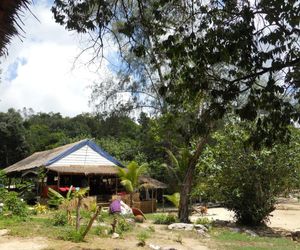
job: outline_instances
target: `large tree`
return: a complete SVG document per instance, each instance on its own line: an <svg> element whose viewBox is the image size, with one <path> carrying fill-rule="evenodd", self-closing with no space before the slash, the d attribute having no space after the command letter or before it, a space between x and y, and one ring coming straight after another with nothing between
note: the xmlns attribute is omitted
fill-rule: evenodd
<svg viewBox="0 0 300 250"><path fill-rule="evenodd" d="M276 138L287 139L286 126L299 119L299 112L296 105L299 100L299 80L296 73L300 63L299 50L299 16L300 10L299 1L294 0L288 1L279 0L273 1L246 1L232 0L226 1L216 0L206 1L190 0L186 1L164 0L127 0L84 0L56 0L52 9L56 21L70 30L74 30L80 33L89 33L91 40L91 47L95 52L95 58L102 53L105 41L113 38L120 50L120 56L125 64L121 68L122 73L115 90L109 93L114 96L119 92L130 91L137 106L147 106L142 94L146 92L154 98L149 102L159 107L160 112L172 112L175 118L184 117L186 122L181 124L188 130L189 143L196 141L195 151L190 159L181 190L179 216L181 221L188 221L188 202L195 166L217 122L230 112L235 112L241 119L256 120L256 130L249 139L258 147L262 142L271 145ZM111 90L111 81L106 87Z"/></svg>
<svg viewBox="0 0 300 250"><path fill-rule="evenodd" d="M20 160L26 156L29 151L29 147L25 137L25 133L26 134L21 115L13 109L9 109L7 113L0 113L0 157L0 169L8 166Z"/></svg>
<svg viewBox="0 0 300 250"><path fill-rule="evenodd" d="M291 128L291 133L292 137L289 144L276 143L272 148L261 147L260 149L255 150L247 145L252 123L246 123L232 122L225 125L225 127L213 134L215 144L207 147L202 156L202 159L197 167L196 174L198 181L193 191L200 196L203 191L212 198L219 200L225 207L234 212L238 222L249 225L258 225L266 221L270 213L274 210L278 195L291 192L290 191L299 188L300 181L299 177L300 173L299 163L300 151L299 143L300 135L299 129Z"/></svg>

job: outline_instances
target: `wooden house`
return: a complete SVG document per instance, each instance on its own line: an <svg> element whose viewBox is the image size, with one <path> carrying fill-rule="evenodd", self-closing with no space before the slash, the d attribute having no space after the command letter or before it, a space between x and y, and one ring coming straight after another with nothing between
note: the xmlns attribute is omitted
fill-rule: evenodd
<svg viewBox="0 0 300 250"><path fill-rule="evenodd" d="M39 184L37 190L38 196L46 198L48 189L50 187L63 193L67 191L70 186L79 188L84 187L89 187L89 196L93 197L99 203L107 203L113 195L120 194L126 202L126 193L118 177L118 167L124 167L121 163L98 146L93 140L87 139L81 141L62 146L54 149L34 153L30 156L4 169L9 177L19 177L25 179L39 179ZM140 178L140 182L144 188L141 195L135 195L135 201L136 205L146 212L156 211L156 207L157 189L162 189L167 188L165 184L153 179L149 177L144 176Z"/></svg>

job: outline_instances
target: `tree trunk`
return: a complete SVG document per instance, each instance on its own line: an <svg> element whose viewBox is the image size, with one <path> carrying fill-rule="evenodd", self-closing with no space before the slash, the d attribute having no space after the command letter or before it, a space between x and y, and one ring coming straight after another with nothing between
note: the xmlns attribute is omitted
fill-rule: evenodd
<svg viewBox="0 0 300 250"><path fill-rule="evenodd" d="M77 232L80 228L80 218L81 220L80 215L80 210L82 199L80 196L78 199L78 202L76 210L76 230Z"/></svg>
<svg viewBox="0 0 300 250"><path fill-rule="evenodd" d="M180 199L178 215L180 222L184 222L185 223L189 222L189 197L191 190L194 177L194 171L198 160L208 140L208 137L204 137L203 139L199 140L196 150L194 154L191 158L189 162L187 171L185 177L183 181L182 186L180 193Z"/></svg>

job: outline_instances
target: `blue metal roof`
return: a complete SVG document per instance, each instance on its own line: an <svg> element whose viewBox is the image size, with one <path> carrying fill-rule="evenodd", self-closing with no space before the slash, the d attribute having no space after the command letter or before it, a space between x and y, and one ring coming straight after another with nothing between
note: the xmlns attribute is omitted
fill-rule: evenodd
<svg viewBox="0 0 300 250"><path fill-rule="evenodd" d="M65 151L61 153L55 157L45 163L45 166L49 166L65 157L83 147L87 145L100 155L113 163L120 167L125 167L122 164L109 154L100 147L93 141L90 139L86 139L84 140L79 142Z"/></svg>

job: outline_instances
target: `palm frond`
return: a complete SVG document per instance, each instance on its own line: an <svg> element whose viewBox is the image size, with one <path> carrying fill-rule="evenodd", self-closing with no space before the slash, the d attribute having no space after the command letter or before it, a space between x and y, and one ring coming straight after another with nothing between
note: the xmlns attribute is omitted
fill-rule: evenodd
<svg viewBox="0 0 300 250"><path fill-rule="evenodd" d="M67 193L66 198L66 199L70 200L72 198L71 195L72 197L72 192L73 186L71 185Z"/></svg>
<svg viewBox="0 0 300 250"><path fill-rule="evenodd" d="M174 168L179 168L179 163L177 159L173 153L168 149L167 148L165 149L169 157Z"/></svg>
<svg viewBox="0 0 300 250"><path fill-rule="evenodd" d="M21 26L23 23L20 17L20 11L23 9L28 9L28 7L31 2L30 0L1 0L0 3L0 56L7 54L6 47L12 38L13 36L18 35L20 36L20 31L24 32Z"/></svg>
<svg viewBox="0 0 300 250"><path fill-rule="evenodd" d="M63 203L63 202L65 199L60 193L51 188L49 188L48 191L48 195L49 199L48 204L56 207Z"/></svg>
<svg viewBox="0 0 300 250"><path fill-rule="evenodd" d="M176 192L178 193L174 193L171 195L164 195L165 199L166 198L177 208L179 207L180 199L180 193Z"/></svg>
<svg viewBox="0 0 300 250"><path fill-rule="evenodd" d="M127 165L126 169L122 168L118 168L118 176L119 176L121 180L121 184L125 187L127 191L131 193L136 191L140 187L139 184L139 178L142 173L144 173L147 165L145 164L144 164L140 166L135 162L133 161Z"/></svg>
<svg viewBox="0 0 300 250"><path fill-rule="evenodd" d="M77 198L82 198L87 195L88 191L89 191L89 187L85 188L80 188L79 190L75 191L74 196Z"/></svg>
<svg viewBox="0 0 300 250"><path fill-rule="evenodd" d="M121 183L126 189L127 191L131 193L134 192L134 189L131 181L129 180L122 180Z"/></svg>

